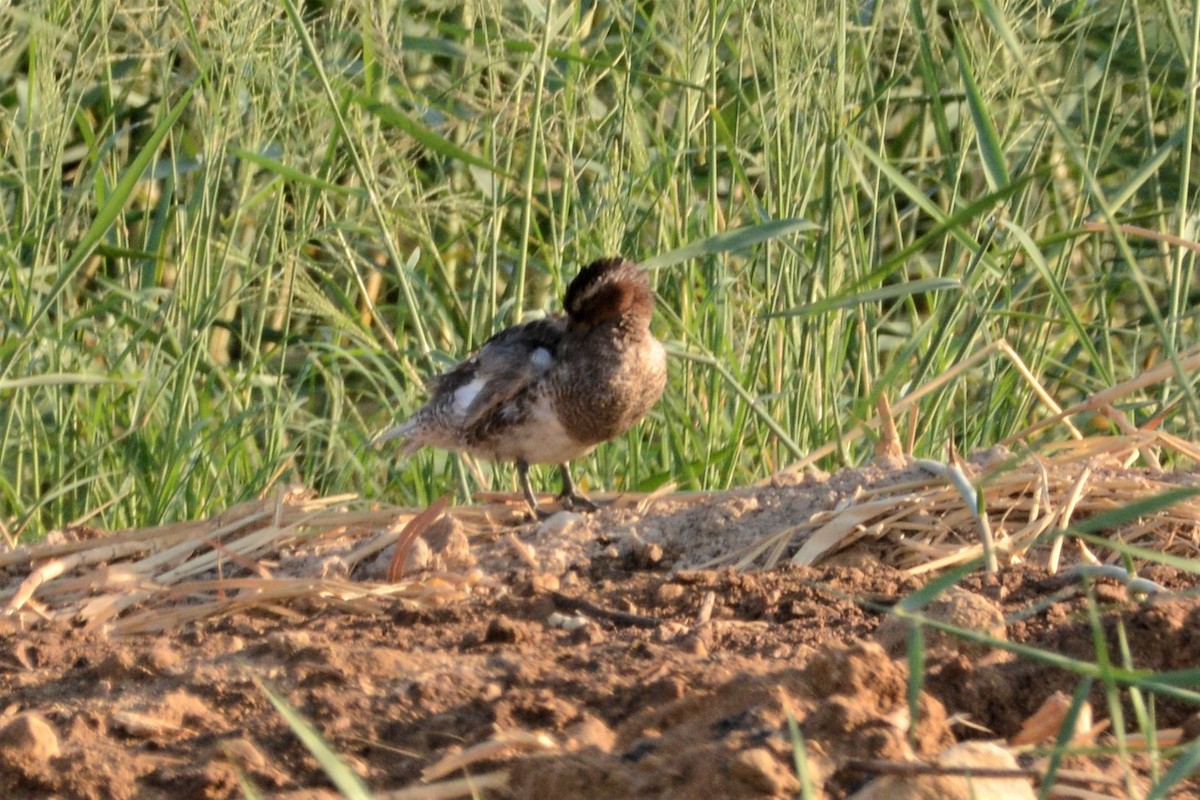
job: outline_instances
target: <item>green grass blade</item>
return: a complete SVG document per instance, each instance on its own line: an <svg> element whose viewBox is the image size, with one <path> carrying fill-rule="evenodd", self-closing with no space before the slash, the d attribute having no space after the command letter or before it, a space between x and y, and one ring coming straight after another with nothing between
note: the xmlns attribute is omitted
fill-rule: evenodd
<svg viewBox="0 0 1200 800"><path fill-rule="evenodd" d="M799 799L804 800L810 800L817 796L808 763L806 742L794 714L788 708L787 713L787 723L792 745L793 764L799 784Z"/></svg>
<svg viewBox="0 0 1200 800"><path fill-rule="evenodd" d="M26 336L30 335L38 323L58 300L59 296L122 213L135 188L156 156L161 145L189 104L198 84L193 83L167 112L152 131L136 156L130 163L97 212L93 221L71 252L40 305L24 325ZM0 377L6 376L12 362L11 358L0 373Z"/></svg>
<svg viewBox="0 0 1200 800"><path fill-rule="evenodd" d="M27 389L35 387L56 386L103 385L133 385L137 383L137 378L123 378L94 374L83 373L79 374L49 373L50 374L32 375L23 378L11 379L0 379L0 391L18 389Z"/></svg>
<svg viewBox="0 0 1200 800"><path fill-rule="evenodd" d="M1065 321L1076 332L1076 339L1086 352L1093 367L1102 370L1100 378L1103 382L1110 385L1115 382L1112 375L1108 372L1105 361L1097 351L1092 340L1092 336L1076 310L1061 281L1051 270L1039 246L1024 228L1008 220L1001 220L1001 224L1015 236L1054 299L1060 319Z"/></svg>
<svg viewBox="0 0 1200 800"><path fill-rule="evenodd" d="M915 744L920 723L920 696L924 685L926 648L924 630L919 623L910 623L906 645L907 678L906 683L906 702L909 712L908 727L906 732L910 742Z"/></svg>
<svg viewBox="0 0 1200 800"><path fill-rule="evenodd" d="M943 169L944 179L949 184L953 179L952 155L955 151L945 108L941 95L938 76L938 64L933 55L930 33L920 0L911 0L909 7L918 35L920 58L920 66L924 88L930 106L929 113L933 123L936 139L943 156Z"/></svg>
<svg viewBox="0 0 1200 800"><path fill-rule="evenodd" d="M1166 509L1179 502L1200 496L1200 486L1183 486L1127 502L1116 508L1093 515L1072 525L1070 531L1078 533L1091 533L1119 527Z"/></svg>
<svg viewBox="0 0 1200 800"><path fill-rule="evenodd" d="M399 109L363 95L354 95L353 100L386 125L405 132L427 149L444 157L472 165L509 179L516 179L514 175L485 159L463 148L409 116Z"/></svg>
<svg viewBox="0 0 1200 800"><path fill-rule="evenodd" d="M371 800L371 794L359 777L337 756L317 730L285 699L264 680L256 678L255 682L263 692L290 728L314 757L325 774L344 797L350 800Z"/></svg>
<svg viewBox="0 0 1200 800"><path fill-rule="evenodd" d="M1180 126L1148 157L1135 169L1125 181L1109 193L1108 200L1114 210L1123 208L1142 189L1146 182L1157 175L1161 167L1173 159L1184 142L1188 140L1187 135L1188 127Z"/></svg>
<svg viewBox="0 0 1200 800"><path fill-rule="evenodd" d="M281 0L293 29L299 38L319 80L340 137L349 152L356 173L366 189L369 203L379 229L383 243L392 264L396 265L398 281L410 314L409 321L420 345L421 355L429 362L433 348L417 296L408 272L399 267L406 262L401 256L391 233L392 227L384 210L372 171L368 170L359 148L351 136L338 98L324 69L321 55L296 7L294 0Z"/></svg>
<svg viewBox="0 0 1200 800"><path fill-rule="evenodd" d="M1053 790L1056 775L1075 735L1079 716L1090 693L1093 682L1089 677L1080 682L1073 694L1071 703L1060 727L1046 766L1039 793L1039 800L1047 800Z"/></svg>
<svg viewBox="0 0 1200 800"><path fill-rule="evenodd" d="M993 119L987 108L970 66L961 36L954 36L954 42L960 73L966 92L967 102L976 130L976 135L985 174L990 188L993 192L1010 183L1008 168Z"/></svg>
<svg viewBox="0 0 1200 800"><path fill-rule="evenodd" d="M821 315L832 311L870 303L875 303L909 297L934 292L950 290L960 291L964 288L958 279L942 277L915 280L881 287L877 289L829 298L799 307L763 314L763 318L803 317Z"/></svg>
<svg viewBox="0 0 1200 800"><path fill-rule="evenodd" d="M659 270L698 257L728 252L737 252L776 238L798 233L819 230L820 226L808 220L800 218L789 218L749 225L705 238L657 255L645 260L641 264L646 270Z"/></svg>
<svg viewBox="0 0 1200 800"><path fill-rule="evenodd" d="M980 632L947 624L918 613L903 612L898 615L931 628L971 641L1009 652L1023 658L1063 670L1085 678L1103 678L1115 685L1135 686L1146 692L1155 693L1191 704L1200 704L1200 691L1189 690L1159 679L1158 674L1145 670L1131 670L1109 665L1101 665L1030 646L995 638Z"/></svg>
<svg viewBox="0 0 1200 800"><path fill-rule="evenodd" d="M846 135L845 140L851 149L864 157L898 189L901 193L929 215L948 233L972 254L977 254L980 249L980 244L964 230L961 225L949 224L950 216L930 199L927 192L923 190L903 172L890 163L864 142L852 135Z"/></svg>
<svg viewBox="0 0 1200 800"><path fill-rule="evenodd" d="M260 153L256 153L231 144L228 151L233 155L288 180L308 185L312 188L359 197L366 197L366 192L359 188L340 185L311 175Z"/></svg>
<svg viewBox="0 0 1200 800"><path fill-rule="evenodd" d="M1171 792L1184 787L1180 786L1200 769L1200 739L1196 739L1184 748L1182 752L1163 776L1144 796L1145 800L1162 800L1171 796Z"/></svg>
<svg viewBox="0 0 1200 800"><path fill-rule="evenodd" d="M762 421L797 458L804 456L804 451L780 425L742 385L724 364L710 354L697 354L669 346L667 351L670 355L704 364L716 371L728 386Z"/></svg>

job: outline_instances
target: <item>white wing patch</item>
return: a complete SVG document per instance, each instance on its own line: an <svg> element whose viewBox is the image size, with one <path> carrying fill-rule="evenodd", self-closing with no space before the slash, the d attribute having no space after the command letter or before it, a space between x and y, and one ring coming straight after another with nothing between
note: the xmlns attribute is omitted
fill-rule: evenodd
<svg viewBox="0 0 1200 800"><path fill-rule="evenodd" d="M531 355L531 361L535 369L540 372L544 372L553 366L554 360L553 356L547 348L540 347L535 349Z"/></svg>
<svg viewBox="0 0 1200 800"><path fill-rule="evenodd" d="M477 377L468 383L460 387L454 392L453 401L453 408L455 413L459 415L465 414L470 407L472 403L486 384L486 380Z"/></svg>

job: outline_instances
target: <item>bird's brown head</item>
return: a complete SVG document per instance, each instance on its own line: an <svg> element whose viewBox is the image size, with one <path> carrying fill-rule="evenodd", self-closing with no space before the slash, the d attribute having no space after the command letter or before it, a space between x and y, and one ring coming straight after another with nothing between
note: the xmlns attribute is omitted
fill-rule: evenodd
<svg viewBox="0 0 1200 800"><path fill-rule="evenodd" d="M624 319L635 325L648 326L654 307L654 295L646 273L633 262L619 257L611 257L594 261L583 269L570 284L565 295L564 308L571 322L578 325L594 326L611 320Z"/></svg>

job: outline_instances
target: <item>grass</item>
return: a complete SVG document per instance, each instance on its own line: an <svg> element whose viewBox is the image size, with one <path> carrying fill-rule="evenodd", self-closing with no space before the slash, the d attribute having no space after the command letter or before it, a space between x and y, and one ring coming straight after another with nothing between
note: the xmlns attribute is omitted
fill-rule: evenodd
<svg viewBox="0 0 1200 800"><path fill-rule="evenodd" d="M365 447L369 437L423 402L423 383L504 326L551 308L581 263L617 251L650 264L660 301L655 327L673 353L668 393L648 421L575 467L584 487L719 489L760 479L872 417L881 394L895 402L1004 339L1064 407L1197 344L1195 267L1200 211L1196 86L1200 83L1200 2L1130 0L1119 4L1004 2L813 3L803 0L617 4L454 4L361 0L345 4L43 2L0 7L0 526L23 541L83 520L109 529L199 518L284 482L418 505L455 490L460 501L482 484L457 456L427 451L405 462ZM920 400L903 433L916 456L936 458L998 443L1047 412L1000 352ZM1154 695L1192 693L1168 676L1142 674L1097 625L1096 664L1008 647L1104 687L1112 717L1152 731ZM1180 374L1121 400L1127 420L1197 441L1200 414L1194 374ZM1200 761L1194 744L1166 759L1149 797L1166 796ZM872 441L846 441L818 463L827 469L871 459ZM500 489L515 486L504 465L482 478ZM1077 423L1102 429L1115 423L1100 414ZM1029 446L1064 435L1051 426Z"/></svg>
<svg viewBox="0 0 1200 800"><path fill-rule="evenodd" d="M648 421L581 464L584 486L721 488L761 478L872 414L881 393L895 400L1003 337L1063 405L1127 378L1196 342L1192 250L1164 237L1197 238L1196 92L1197 4L925 3L846 4L711 2L699 13L665 3L630 7L517 4L448 7L402 3L146 5L133 8L98 0L82 7L57 1L0 11L0 326L0 515L10 535L30 536L86 519L110 528L197 517L287 481L414 504L480 484L459 458L429 451L405 463L364 447L370 436L423 401L423 382L503 326L556 303L579 264L614 251L648 262L676 250L690 258L654 270L661 310L655 327L674 352L668 394ZM987 446L1020 429L1042 411L1009 363L995 358L921 401L913 435L916 456ZM1200 411L1192 376L1181 374L1121 408L1138 425L1164 412L1163 428L1194 439ZM821 465L861 464L872 452L869 441L847 444ZM502 489L513 485L509 468L484 478Z"/></svg>

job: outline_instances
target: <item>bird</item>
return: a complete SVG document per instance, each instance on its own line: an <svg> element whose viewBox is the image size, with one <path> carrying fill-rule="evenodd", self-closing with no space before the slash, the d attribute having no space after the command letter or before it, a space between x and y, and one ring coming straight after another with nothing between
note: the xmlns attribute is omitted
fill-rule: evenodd
<svg viewBox="0 0 1200 800"><path fill-rule="evenodd" d="M616 255L591 262L571 281L564 295L563 312L512 326L493 335L474 353L430 382L430 399L404 421L376 436L373 446L394 439L403 439L402 454L408 456L427 446L468 453L488 461L515 463L525 501L536 519L550 516L538 504L529 476L530 464L557 464L561 474L560 504L565 510L594 511L597 506L578 492L568 462L588 454L599 444L621 435L646 415L663 394L667 378L665 348L649 329L656 299L646 272L632 261Z"/></svg>

